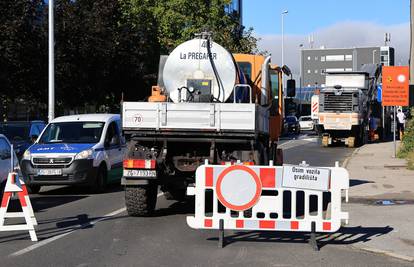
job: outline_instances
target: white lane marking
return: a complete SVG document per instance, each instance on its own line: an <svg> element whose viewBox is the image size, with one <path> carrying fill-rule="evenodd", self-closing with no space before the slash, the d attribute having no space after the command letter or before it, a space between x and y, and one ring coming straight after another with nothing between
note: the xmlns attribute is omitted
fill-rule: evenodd
<svg viewBox="0 0 414 267"><path fill-rule="evenodd" d="M295 141L297 140L290 140L280 145L278 145L278 148L282 147L286 145Z"/></svg>
<svg viewBox="0 0 414 267"><path fill-rule="evenodd" d="M43 240L25 248L21 250L15 252L9 255L11 257L20 256L36 249L46 245L52 242L62 238L78 230L90 225L93 225L101 221L108 219L125 211L127 211L125 207L119 209L109 213L103 216L102 218L96 219L90 222L80 225L73 229L70 229L63 233L53 237ZM157 198L163 195L164 193L162 192L157 194Z"/></svg>

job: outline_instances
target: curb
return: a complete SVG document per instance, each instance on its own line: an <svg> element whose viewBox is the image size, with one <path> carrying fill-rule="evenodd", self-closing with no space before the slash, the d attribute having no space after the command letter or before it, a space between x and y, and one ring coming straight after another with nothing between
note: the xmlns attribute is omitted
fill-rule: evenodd
<svg viewBox="0 0 414 267"><path fill-rule="evenodd" d="M377 254L380 254L395 258L406 261L410 262L414 262L414 257L403 255L390 251L373 248L365 246L351 245L353 248L369 252Z"/></svg>
<svg viewBox="0 0 414 267"><path fill-rule="evenodd" d="M359 147L355 149L350 156L347 157L344 161L342 165L343 168L346 168L350 160L353 156L359 152L362 147Z"/></svg>

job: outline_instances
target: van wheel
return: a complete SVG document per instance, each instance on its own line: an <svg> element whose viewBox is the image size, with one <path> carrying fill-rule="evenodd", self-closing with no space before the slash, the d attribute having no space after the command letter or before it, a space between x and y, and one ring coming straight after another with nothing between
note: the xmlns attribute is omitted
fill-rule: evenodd
<svg viewBox="0 0 414 267"><path fill-rule="evenodd" d="M35 194L39 193L39 192L41 188L41 186L39 185L26 185L27 189L29 194Z"/></svg>
<svg viewBox="0 0 414 267"><path fill-rule="evenodd" d="M103 167L105 166L100 166L94 183L91 187L92 191L95 193L99 193L104 192L107 182L107 173L105 168Z"/></svg>

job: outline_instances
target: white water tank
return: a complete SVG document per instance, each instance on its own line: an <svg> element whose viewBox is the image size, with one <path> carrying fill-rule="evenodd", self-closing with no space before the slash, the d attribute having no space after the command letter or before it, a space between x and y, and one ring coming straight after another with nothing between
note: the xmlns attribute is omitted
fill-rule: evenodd
<svg viewBox="0 0 414 267"><path fill-rule="evenodd" d="M163 80L165 88L168 93L171 100L176 103L180 101L179 87L187 86L187 80L196 79L202 79L211 80L211 87L212 95L221 102L225 102L230 96L236 83L236 67L233 62L232 55L224 48L211 40L210 44L211 55L207 50L207 40L202 38L198 38L187 41L181 44L172 51L165 64L163 72ZM223 87L219 90L219 86L216 79L209 57L213 58L217 71L218 75L222 82Z"/></svg>

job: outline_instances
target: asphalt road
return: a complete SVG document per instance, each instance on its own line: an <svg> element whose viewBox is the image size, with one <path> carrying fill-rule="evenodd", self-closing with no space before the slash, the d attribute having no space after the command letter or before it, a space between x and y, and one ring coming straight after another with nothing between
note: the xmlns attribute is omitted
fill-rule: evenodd
<svg viewBox="0 0 414 267"><path fill-rule="evenodd" d="M320 252L314 252L307 243L307 236L303 234L255 232L226 231L227 246L221 249L217 247L217 232L194 230L186 226L185 217L193 213L193 203L189 202L176 202L167 200L160 194L158 198L157 211L153 217L143 218L127 217L124 207L124 194L121 187L113 187L108 193L91 195L81 188L61 187L43 188L40 194L30 196L39 224L37 231L39 242L31 242L27 233L17 232L0 232L0 256L2 260L1 266L221 266L225 265L258 266L410 266L409 263L383 256L364 252L353 248L352 244L369 239L370 235L362 228L342 228L336 236L319 236ZM295 164L306 160L309 164L319 166L333 166L336 160L342 163L354 150L343 147L321 148L316 137L309 135L301 135L282 140L280 146L284 150L285 162Z"/></svg>

